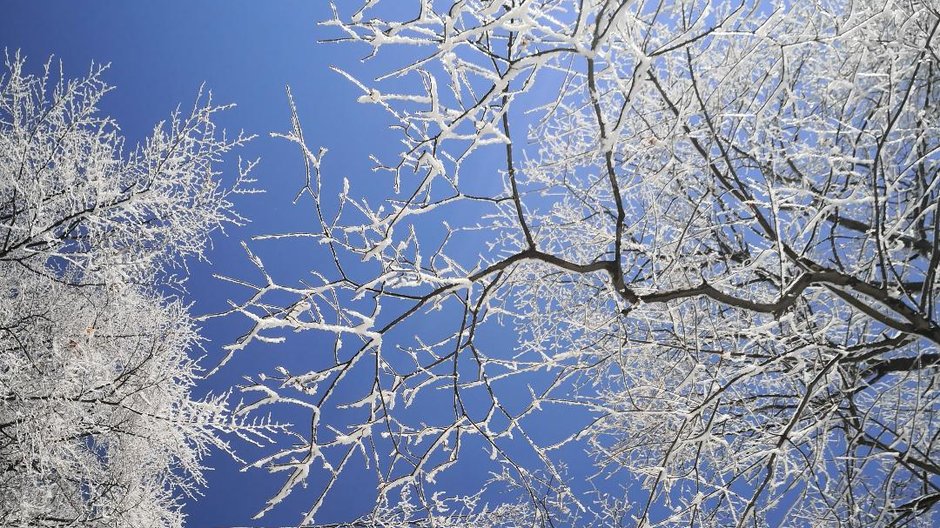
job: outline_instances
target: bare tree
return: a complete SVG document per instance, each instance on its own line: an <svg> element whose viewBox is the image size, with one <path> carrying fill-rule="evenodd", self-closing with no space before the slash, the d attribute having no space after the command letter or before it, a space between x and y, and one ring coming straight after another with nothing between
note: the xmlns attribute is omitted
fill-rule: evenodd
<svg viewBox="0 0 940 528"><path fill-rule="evenodd" d="M263 441L279 427L265 419L248 420L231 416L227 393L195 400L190 394L201 372L196 362L201 340L186 304L161 292L178 285L173 268L184 264L183 257L202 255L212 229L239 221L216 172L222 156L249 138L226 139L213 125L212 116L223 109L201 95L190 114L175 112L168 122L160 124L144 144L126 156L115 122L98 114L97 103L110 88L101 80L104 67L94 66L85 77L68 81L50 60L39 77L25 72L23 58L7 56L5 75L0 80L0 372L0 523L4 526L101 526L134 528L184 525L179 493L194 494L204 482L202 460L212 446L231 453L226 435L235 435L252 442ZM250 183L247 165L237 185Z"/></svg>
<svg viewBox="0 0 940 528"><path fill-rule="evenodd" d="M318 470L331 477L301 521L310 523L335 483L357 460L374 470L379 505L359 523L387 526L454 524L487 510L481 497L443 499L434 483L442 472L487 450L503 469L493 479L518 490L513 517L491 517L493 525L595 523L644 526L934 526L940 497L937 272L940 256L938 165L940 89L937 5L924 1L779 2L765 1L462 0L442 3L422 0L405 19L388 19L388 2L373 1L324 23L344 42L362 47L373 61L395 48L388 73L370 81L338 68L361 92L360 101L387 110L401 133L403 151L392 163L377 162L377 173L388 174L389 197L376 204L375 186L320 177L326 151L308 148L296 111L288 138L302 149L308 177L298 199L312 198L316 218L313 232L275 235L318 240L322 266L300 284L278 279L251 253L262 278L233 310L250 318L252 329L228 349L231 355L255 342L282 341L285 329L335 335L332 350L310 350L310 371L264 374L244 388L261 395L247 410L286 402L308 409L311 421L305 444L286 447L255 464L288 475L262 515ZM559 463L559 453L574 446L595 457L594 494L581 493ZM561 409L571 418L539 429L539 420Z"/></svg>

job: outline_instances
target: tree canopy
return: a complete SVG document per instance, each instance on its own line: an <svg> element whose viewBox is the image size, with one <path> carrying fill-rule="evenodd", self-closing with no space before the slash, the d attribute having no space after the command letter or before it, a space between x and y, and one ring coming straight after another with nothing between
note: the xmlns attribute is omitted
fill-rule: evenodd
<svg viewBox="0 0 940 528"><path fill-rule="evenodd" d="M283 447L254 464L286 476L262 515L318 472L330 477L300 521L308 524L352 465L368 465L378 490L375 510L357 522L380 526L532 525L865 526L932 525L940 492L937 367L940 363L937 295L940 242L938 200L938 12L933 2L892 0L840 2L728 1L495 0L419 1L405 17L394 18L388 1L369 0L357 12L339 4L324 25L340 45L360 46L373 66L389 56L384 76L357 76L355 64L336 67L360 91L359 100L386 112L401 135L400 157L376 161L376 175L339 184L342 165L305 137L297 109L286 139L298 145L308 171L297 201L311 201L315 215L311 232L270 235L318 241L311 262L327 263L302 280L276 277L263 266L263 239L251 245L257 280L232 279L249 289L231 311L247 317L252 328L227 351L290 339L287 331L333 334L334 346L310 351L310 369L263 372L244 387L257 397L245 410L288 404L310 414L302 443ZM495 461L492 483L514 491L499 504L484 494L449 494L440 479L484 451ZM597 467L585 477L572 476L560 460L570 448L588 453Z"/></svg>
<svg viewBox="0 0 940 528"><path fill-rule="evenodd" d="M7 56L5 73L0 79L0 414L0 524L11 527L32 526L182 527L181 494L195 494L204 482L202 460L213 447L232 454L231 436L258 443L280 428L266 419L235 418L229 408L228 393L195 399L191 391L202 373L197 364L201 339L187 305L171 292L183 286L173 276L186 257L202 257L211 232L224 224L241 222L227 196L252 181L244 171L233 190L222 187L217 168L222 156L247 141L245 135L227 140L212 122L214 114L222 109L201 93L189 114L177 110L166 123L158 124L144 144L125 154L116 122L100 114L97 105L110 88L102 79L105 67L93 65L86 76L69 80L51 59L39 75L29 73L20 55Z"/></svg>

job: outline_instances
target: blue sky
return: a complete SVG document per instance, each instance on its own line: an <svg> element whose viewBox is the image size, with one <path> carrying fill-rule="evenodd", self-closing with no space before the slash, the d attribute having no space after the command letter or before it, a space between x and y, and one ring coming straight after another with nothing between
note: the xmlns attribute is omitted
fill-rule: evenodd
<svg viewBox="0 0 940 528"><path fill-rule="evenodd" d="M190 106L203 82L218 103L237 103L238 107L221 115L220 121L228 130L259 134L259 138L240 153L244 158L263 158L255 174L267 194L238 199L239 210L254 222L242 229L228 229L228 237L216 236L210 264L194 263L188 289L197 314L222 308L227 295L239 296L211 277L211 272L243 277L253 271L238 243L254 234L308 227L311 208L289 205L302 179L302 165L296 149L284 141L268 138L270 131L286 131L291 126L284 85L291 84L310 144L327 146L345 176L370 172L369 154L391 144L385 116L355 102L356 95L349 82L329 70L331 64L355 64L363 50L316 44L324 35L316 23L330 15L328 2L284 1L263 3L236 0L145 2L99 1L95 2L7 0L0 18L0 47L11 53L19 49L28 59L27 68L36 73L51 54L62 61L67 77L85 74L92 61L112 64L104 79L116 87L102 102L102 112L118 120L130 147L145 136L179 104ZM260 471L245 473L219 455L207 462L218 469L209 474L210 484L203 499L188 504L189 527L258 526L250 520L281 481ZM243 321L227 320L207 326L207 365L219 355L219 347L236 338ZM365 496L352 481L327 506L322 520L347 518ZM294 524L316 488L313 481L309 493L298 493L269 515L261 525ZM272 248L271 267L294 267L294 277L316 266L292 244ZM234 364L213 378L207 390L238 382L242 374L255 374L263 360L256 358ZM300 351L314 336L292 340L293 351Z"/></svg>

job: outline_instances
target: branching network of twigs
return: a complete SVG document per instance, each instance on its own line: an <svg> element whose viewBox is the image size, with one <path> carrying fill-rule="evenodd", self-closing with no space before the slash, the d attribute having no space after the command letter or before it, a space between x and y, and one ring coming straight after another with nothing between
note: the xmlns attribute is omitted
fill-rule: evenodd
<svg viewBox="0 0 940 528"><path fill-rule="evenodd" d="M297 200L312 201L315 213L311 232L270 235L316 241L311 277L299 282L273 277L263 265L263 249L248 250L261 280L232 279L251 293L231 304L252 326L228 351L289 339L286 331L333 335L332 348L309 351L312 370L281 369L250 380L244 390L258 394L243 411L288 403L306 410L312 419L301 444L284 447L253 464L287 475L263 514L318 473L328 475L300 522L310 524L337 482L357 463L372 471L378 491L375 510L357 522L378 526L488 526L605 524L639 526L927 526L935 522L940 483L937 371L940 364L937 293L940 244L938 169L940 86L937 6L927 1L786 2L762 1L466 0L416 3L405 18L389 17L389 2L369 0L358 12L341 11L323 24L339 45L361 46L370 65L389 57L387 75L363 81L349 64L337 68L361 93L359 101L385 110L400 133L402 150L393 162L375 161L387 195L356 178L339 185L326 150L309 147L291 95L293 127L281 136L301 149L307 176ZM503 504L486 495L441 489L439 477L488 451L496 467L490 484L514 491ZM592 456L596 473L575 479L560 460L572 447ZM576 418L543 424L557 410Z"/></svg>

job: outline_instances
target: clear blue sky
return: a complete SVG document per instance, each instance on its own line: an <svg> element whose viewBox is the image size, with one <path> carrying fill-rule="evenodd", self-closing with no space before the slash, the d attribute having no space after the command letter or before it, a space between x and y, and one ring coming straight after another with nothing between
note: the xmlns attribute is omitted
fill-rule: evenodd
<svg viewBox="0 0 940 528"><path fill-rule="evenodd" d="M104 79L117 88L102 101L102 112L117 119L130 145L145 136L179 104L190 105L202 83L212 90L215 102L239 104L220 119L231 132L241 129L261 136L241 153L245 158L263 157L256 174L267 194L239 200L239 209L254 222L245 228L229 230L229 237L216 237L210 265L194 264L189 289L197 313L222 308L227 295L240 296L209 277L212 272L244 277L252 272L238 241L254 234L309 227L310 207L290 207L291 198L302 181L302 166L296 149L284 141L267 138L268 132L289 130L290 122L284 87L291 84L311 144L328 146L339 177L370 173L368 155L392 145L385 116L355 102L356 94L349 82L327 69L332 64L355 64L364 50L316 44L325 34L316 24L330 15L327 1L252 2L244 0L137 2L102 0L97 2L6 0L0 8L0 48L25 53L30 71L37 72L50 55L62 60L68 77L84 74L92 61L112 64ZM243 474L219 455L207 461L218 469L209 474L210 484L205 497L187 506L193 528L260 525L249 520L282 481L258 470ZM359 493L353 481L327 504L322 520L348 518L373 492ZM295 524L317 488L315 479L307 493L298 493L264 519L263 526ZM232 320L209 326L208 362L218 357L220 347L236 338L243 322ZM317 266L295 252L296 243L272 250L284 252L269 260L273 267L295 265L294 278ZM261 359L239 362L211 380L215 388L238 382L242 374L257 374L259 363L271 364ZM293 349L310 344L310 339L297 339Z"/></svg>

